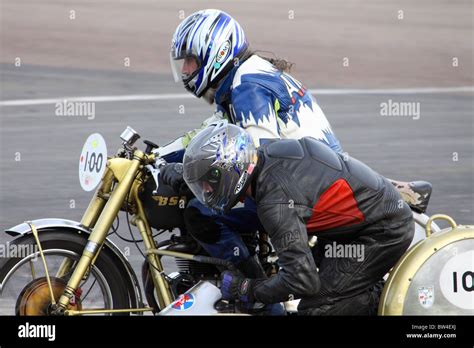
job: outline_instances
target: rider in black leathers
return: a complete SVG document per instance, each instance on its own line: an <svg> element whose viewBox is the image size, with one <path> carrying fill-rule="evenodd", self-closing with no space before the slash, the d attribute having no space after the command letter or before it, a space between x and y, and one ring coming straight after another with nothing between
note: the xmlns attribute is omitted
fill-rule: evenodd
<svg viewBox="0 0 474 348"><path fill-rule="evenodd" d="M357 160L337 154L326 145L312 138L303 138L299 140L277 140L256 150L256 156L245 156L241 159L236 149L227 150L233 144L229 139L236 138L241 150L244 130L232 125L221 125L204 130L190 144L184 158L184 178L198 199L214 209L225 211L230 208L245 194L255 199L259 219L269 236L278 255L279 273L267 279L249 279L238 273L227 271L222 274L222 290L224 298L250 302L274 303L300 298L299 313L313 315L376 314L379 295L378 283L408 248L415 232L411 210L388 180ZM225 148L217 146L222 152L213 158L209 151L203 151L212 137L218 144L221 133L227 136ZM247 170L247 181L242 179L245 173L232 179L233 171L226 170L230 163ZM317 246L312 251L307 242L310 235L318 236ZM236 183L229 189L223 189L226 182ZM243 148L252 149L250 140ZM363 252L355 255L355 249ZM212 179L206 174L212 172ZM335 250L343 250L342 255ZM227 153L233 156L222 156Z"/></svg>

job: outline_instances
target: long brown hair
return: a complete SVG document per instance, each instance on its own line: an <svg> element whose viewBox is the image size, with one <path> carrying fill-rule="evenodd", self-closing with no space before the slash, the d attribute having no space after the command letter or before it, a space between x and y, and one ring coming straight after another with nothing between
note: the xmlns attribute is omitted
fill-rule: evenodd
<svg viewBox="0 0 474 348"><path fill-rule="evenodd" d="M268 51L264 51L258 50L260 51L252 51L251 54L253 54L257 55L263 59L267 60L279 70L283 72L289 73L295 64L285 59L276 56L273 52ZM272 56L268 56L269 53Z"/></svg>

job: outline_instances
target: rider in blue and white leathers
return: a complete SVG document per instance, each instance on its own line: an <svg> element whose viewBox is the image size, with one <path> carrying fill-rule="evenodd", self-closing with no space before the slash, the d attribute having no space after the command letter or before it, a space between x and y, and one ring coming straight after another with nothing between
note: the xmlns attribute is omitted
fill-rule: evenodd
<svg viewBox="0 0 474 348"><path fill-rule="evenodd" d="M262 58L250 51L243 30L237 22L227 14L218 10L204 10L192 14L179 25L173 37L171 52L171 61L175 79L184 83L186 89L199 97L203 97L209 102L216 104L216 111L212 116L203 122L202 127L223 118L245 129L251 136L257 147L272 139L285 138L299 139L308 136L321 140L337 152L342 152L341 146L322 110L306 88L298 81L286 72L278 68L268 59ZM249 277L255 276L262 270L242 240L241 233L250 233L262 228L258 220L254 201L247 199L244 207L232 209L228 214L221 214L206 207L194 198L189 203L184 213L187 229L211 256L223 258L233 262ZM170 162L181 162L184 151L191 138L200 130L194 130L156 151L170 163L160 170L164 182L170 184L179 179L182 172L180 165Z"/></svg>

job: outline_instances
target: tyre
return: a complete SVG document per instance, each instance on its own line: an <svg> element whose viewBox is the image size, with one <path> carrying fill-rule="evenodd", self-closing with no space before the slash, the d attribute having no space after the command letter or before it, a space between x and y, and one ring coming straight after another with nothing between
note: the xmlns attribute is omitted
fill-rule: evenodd
<svg viewBox="0 0 474 348"><path fill-rule="evenodd" d="M9 249L16 254L12 257L0 260L0 314L5 315L50 315L51 293L46 278L43 263L33 235L29 234L20 237L9 243ZM114 259L108 249L102 249L94 264L87 273L76 292L75 297L70 303L69 308L82 310L102 308L109 309L130 309L130 304L128 291L120 271L114 264ZM81 255L88 240L83 235L64 230L52 230L50 231L40 231L39 237L49 271L54 296L57 300L62 293ZM129 315L127 312L113 315Z"/></svg>

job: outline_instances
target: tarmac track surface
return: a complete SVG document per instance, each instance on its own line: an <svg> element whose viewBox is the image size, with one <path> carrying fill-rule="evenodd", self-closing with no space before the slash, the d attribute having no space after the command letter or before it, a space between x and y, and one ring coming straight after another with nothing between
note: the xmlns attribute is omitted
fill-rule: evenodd
<svg viewBox="0 0 474 348"><path fill-rule="evenodd" d="M0 230L28 220L53 216L79 221L92 195L80 190L77 171L79 154L89 133L100 132L106 140L110 154L120 146L119 135L127 125L132 126L142 137L163 145L197 125L212 112L212 108L199 99L178 96L186 92L171 81L167 61L168 41L179 20L177 13L182 9L187 14L203 5L180 1L158 5L150 0L67 4L59 1L45 2L8 0L2 3L0 134ZM235 3L212 1L207 7L222 8L235 15L244 25L254 47L269 49L297 63L294 74L309 87L327 91L315 96L348 154L361 160L385 176L406 181L423 179L431 182L434 188L428 213L447 213L459 223L473 224L474 198L473 171L474 166L473 111L473 92L419 93L413 90L400 93L383 92L392 88L472 86L472 2L420 1L415 4L407 1L367 2L295 2L290 9L283 0L240 6ZM55 103L6 106L5 101L90 96L151 95L174 94L174 99L96 102L94 118L55 116ZM381 117L381 104L391 101L420 103L420 117ZM138 275L143 257L132 246L112 237L121 250L130 247L129 259ZM337 93L327 89L376 88L379 92ZM72 7L78 12L77 22L71 22L67 17ZM396 14L399 9L405 10L405 22L397 21ZM129 236L123 215L119 233ZM132 66L123 68L123 57L132 57ZM350 57L350 67L342 68L342 57ZM14 57L22 57L22 67L14 67ZM452 57L459 57L460 66L453 70ZM0 232L0 244L13 239ZM295 20L288 20L289 11L294 11ZM174 269L174 263L166 262L168 269ZM267 35L270 25L275 35ZM24 16L31 11L36 16Z"/></svg>

